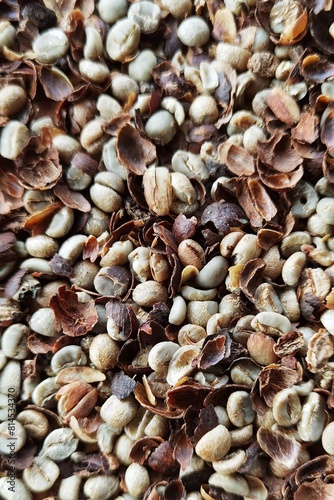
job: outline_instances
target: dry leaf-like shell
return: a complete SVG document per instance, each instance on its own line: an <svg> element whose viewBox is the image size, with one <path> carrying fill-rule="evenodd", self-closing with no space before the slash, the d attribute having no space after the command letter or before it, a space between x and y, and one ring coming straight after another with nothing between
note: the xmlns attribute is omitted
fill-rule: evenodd
<svg viewBox="0 0 334 500"><path fill-rule="evenodd" d="M256 227L262 227L263 220L270 221L277 215L277 208L273 202L265 188L259 180L252 178L248 179L244 178L239 178L236 183L235 188L236 195L241 206L244 210L252 225Z"/></svg>
<svg viewBox="0 0 334 500"><path fill-rule="evenodd" d="M60 331L62 330L65 334L73 337L77 336L81 336L89 332L98 321L98 317L94 302L93 300L83 303L79 302L77 294L71 290L66 290L65 286L59 287L59 289L57 294L50 299L50 306L53 310L55 314L55 326Z"/></svg>
<svg viewBox="0 0 334 500"><path fill-rule="evenodd" d="M325 7L318 11L317 6L317 2L315 2L315 8L310 9L310 20L309 24L310 28L310 32L316 45L323 53L328 54L334 54L334 40L330 32L330 28L334 21L334 15L332 7L329 9ZM319 4L325 4L326 6L326 2L319 2Z"/></svg>
<svg viewBox="0 0 334 500"><path fill-rule="evenodd" d="M249 176L255 173L255 168L254 159L252 155L242 147L231 143L226 141L226 142L220 144L217 151L219 160L223 163L227 165L228 169L234 174L239 176L243 175L247 175Z"/></svg>
<svg viewBox="0 0 334 500"><path fill-rule="evenodd" d="M153 162L156 157L156 148L154 144L141 136L138 130L137 130L127 123L119 131L117 135L117 155L120 162L125 166L127 170L137 175L142 175L145 173L147 165Z"/></svg>
<svg viewBox="0 0 334 500"><path fill-rule="evenodd" d="M321 141L328 149L330 153L334 151L334 141L333 137L334 133L334 110L330 110L328 114L327 113L324 121L323 121L321 129Z"/></svg>
<svg viewBox="0 0 334 500"><path fill-rule="evenodd" d="M278 172L264 164L258 159L257 168L258 173L261 180L263 184L274 191L278 191L283 192L289 189L294 188L301 179L303 177L304 171L303 165L301 165L294 170L287 172Z"/></svg>
<svg viewBox="0 0 334 500"><path fill-rule="evenodd" d="M28 144L20 153L15 160L17 170L19 179L22 185L28 189L47 189L53 187L61 177L61 167L57 148L52 145L52 132L50 128L43 128L39 137L35 136L31 137Z"/></svg>
<svg viewBox="0 0 334 500"><path fill-rule="evenodd" d="M275 2L271 0L267 2L257 2L256 14L259 21L266 30L271 34L270 38L274 43L278 43L282 45L290 45L294 44L303 38L307 32L308 14L307 10L300 2L293 0L282 0Z"/></svg>
<svg viewBox="0 0 334 500"><path fill-rule="evenodd" d="M239 206L234 203L230 203L222 201L212 203L206 207L202 214L201 221L202 224L206 224L208 222L212 222L215 226L218 231L228 231L232 227L239 227L247 222L247 220L243 211Z"/></svg>
<svg viewBox="0 0 334 500"><path fill-rule="evenodd" d="M316 141L319 135L319 119L316 115L311 112L306 112L301 113L299 121L297 125L292 129L291 134L292 139L299 141L304 143L305 142L310 144Z"/></svg>
<svg viewBox="0 0 334 500"><path fill-rule="evenodd" d="M274 432L261 426L257 433L257 439L261 449L277 463L285 467L286 471L290 471L296 469L298 466L307 461L303 446L293 438L288 437L280 432Z"/></svg>
<svg viewBox="0 0 334 500"><path fill-rule="evenodd" d="M266 265L264 261L260 258L256 258L248 261L244 266L240 273L239 282L240 288L247 297L253 302L255 302L255 294L258 287L261 284L263 275L263 271Z"/></svg>
<svg viewBox="0 0 334 500"><path fill-rule="evenodd" d="M333 78L334 74L334 64L326 58L325 58L318 54L310 54L305 57L302 61L300 68L300 72L304 79L309 83L322 83L327 80Z"/></svg>

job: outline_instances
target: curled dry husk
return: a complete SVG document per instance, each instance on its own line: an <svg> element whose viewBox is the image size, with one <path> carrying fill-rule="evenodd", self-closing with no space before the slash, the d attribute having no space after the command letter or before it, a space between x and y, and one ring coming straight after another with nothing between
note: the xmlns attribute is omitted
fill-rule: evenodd
<svg viewBox="0 0 334 500"><path fill-rule="evenodd" d="M268 282L279 298L287 289L279 269L275 275L269 255L291 231L303 231L310 235L306 220L294 218L293 206L301 179L315 185L320 198L324 179L331 194L334 181L334 110L331 84L334 76L332 24L334 20L331 2L293 0L257 1L255 6L198 0L178 19L168 12L176 2L155 2L162 10L158 29L141 35L141 46L121 59L127 64L115 65L102 50L97 59L110 73L101 84L80 75L79 64L84 57L87 25L104 41L113 23L101 19L98 6L103 3L90 0L23 2L8 0L0 3L1 22L13 23L16 35L13 42L2 48L0 90L15 84L24 96L24 109L11 116L0 116L1 128L14 118L29 128L33 121L46 115L52 121L38 131L32 127L29 142L13 161L1 157L0 178L0 244L1 270L11 269L3 284L0 300L0 326L4 330L21 322L25 325L42 300L54 311L56 335L50 338L29 330L23 344L29 351L28 360L7 360L9 365L21 368L22 396L17 401L17 409L35 410L46 416L52 428L71 427L87 454L80 463L68 458L59 463L60 480L75 475L84 481L91 477L119 475L121 489L127 490L123 476L125 468L113 452L98 451L99 429L105 424L99 410L110 394L121 400L133 399L143 413L168 420L164 436L143 436L134 443L129 454L132 461L147 467L152 483L141 497L146 500L183 500L193 490L212 500L235 500L236 494L208 484L213 471L210 463L195 471L190 470L196 458L195 448L200 439L217 426L230 398L237 390L247 394L259 419L242 445L246 458L237 473L245 478L260 477L272 498L290 500L319 497L330 500L334 495L332 480L334 464L319 442L304 444L295 438L298 430L269 425L275 396L284 389L297 390L303 405L305 387L314 383L314 391L327 401L326 421L333 421L334 393L332 360L334 349L332 334L321 326L322 313L333 310L332 270L317 262L316 240L298 249L306 254L306 264L294 289L300 313L288 332L271 331L270 340L274 363L264 366L251 359L247 341L256 336L246 316L258 314L257 288ZM192 239L203 249L203 266L219 255L225 235L234 241L251 232L261 253L243 264L234 264L233 244L227 257L229 273L215 288L218 317L208 336L204 326L199 340L191 330L179 339L179 329L188 323L188 308L180 325L169 322L173 300L182 293L181 285L196 286L200 271L193 265L183 266L178 249L182 241ZM132 292L138 284L125 256L123 264L110 266L104 276L128 281L122 297L101 296L91 285L70 287L78 265L94 264L88 272L120 242L147 250L149 280L161 274L153 267L164 264L165 274L158 281L165 291L166 302L140 307L134 302ZM96 102L100 93L114 96L115 73L127 74L129 64L144 47L158 52L150 81L138 82L139 101L135 91L120 101L117 114L104 122L102 142L114 137L117 145L110 165L86 152L79 140L83 128L98 116ZM28 236L43 235L52 220L65 206L74 210L74 225L59 243L76 234L88 235L77 261L71 264L57 252L47 260L49 272L20 268L25 250L22 245ZM80 175L93 179L98 172L114 168L125 177L121 208L110 215L95 212L88 185L79 192L69 188L66 177L71 166ZM191 152L203 161L210 179L189 179L196 196L192 208L176 199L170 181L172 158L178 150ZM148 361L150 351L161 342L176 344L181 340L195 346L186 376L169 385L165 373L154 372ZM164 146L145 135L146 120L166 104L165 97L175 99L183 111L172 141ZM70 41L68 53L52 65L40 64L31 51L33 41L42 31L54 27L62 29ZM211 31L210 43L200 49L183 45L177 35L179 23L192 15L204 17ZM103 330L117 338L115 366L109 370L96 369L89 358L90 343ZM252 110L265 139L248 149L245 130L228 138L229 124L236 111ZM221 60L210 66L218 42L237 46L251 55L243 74ZM208 91L218 106L213 123L192 124L188 111L196 97ZM74 347L81 352L80 366L65 366L51 377L49 363L62 349ZM31 466L40 448L29 438L15 456L18 473ZM28 211L23 193L34 190L44 198L37 211ZM77 141L68 155L52 144L58 133ZM273 46L288 68L285 80L270 81L279 61L273 54ZM201 62L213 78L216 87L203 90ZM37 281L43 290L26 288L27 276ZM270 36L258 53L255 45L264 34L260 27ZM46 297L42 294L55 280L60 285ZM253 63L257 60L271 61L270 71ZM244 429L229 428L236 442ZM258 91L269 89L263 102L257 103ZM4 472L11 467L5 455L0 460ZM318 245L334 245L326 234ZM31 388L41 381L46 384L33 393ZM57 496L58 483L46 495ZM4 368L0 372L1 393L4 385ZM267 341L265 332L257 336Z"/></svg>

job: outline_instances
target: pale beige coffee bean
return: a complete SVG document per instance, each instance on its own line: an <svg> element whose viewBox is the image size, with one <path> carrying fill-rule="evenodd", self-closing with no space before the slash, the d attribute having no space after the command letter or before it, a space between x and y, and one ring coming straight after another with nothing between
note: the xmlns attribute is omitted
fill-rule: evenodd
<svg viewBox="0 0 334 500"><path fill-rule="evenodd" d="M153 67L157 64L157 58L155 54L151 49L145 49L140 51L138 55L134 60L129 62L128 68L128 72L130 77L138 83L146 82L150 82L152 79L152 71Z"/></svg>
<svg viewBox="0 0 334 500"><path fill-rule="evenodd" d="M77 475L73 475L63 479L61 479L58 492L59 500L79 500L79 493L82 480L81 476Z"/></svg>
<svg viewBox="0 0 334 500"><path fill-rule="evenodd" d="M10 116L15 114L21 111L26 104L28 100L26 92L21 86L12 84L8 84L0 90L0 115L6 116Z"/></svg>
<svg viewBox="0 0 334 500"><path fill-rule="evenodd" d="M282 278L286 285L290 286L294 286L297 284L302 272L304 266L306 262L306 256L302 251L296 252L289 256L285 262L282 268Z"/></svg>
<svg viewBox="0 0 334 500"><path fill-rule="evenodd" d="M195 203L197 195L195 190L191 182L187 176L180 172L171 172L171 182L172 186L173 196L179 200L190 205Z"/></svg>
<svg viewBox="0 0 334 500"><path fill-rule="evenodd" d="M82 254L84 243L88 240L86 235L77 234L73 236L68 237L60 247L58 253L61 257L68 261L69 265L73 265L74 263Z"/></svg>
<svg viewBox="0 0 334 500"><path fill-rule="evenodd" d="M82 128L80 136L80 143L83 148L90 154L95 156L101 154L103 147L104 143L107 141L109 136L105 133L104 128L108 122L103 118L99 117L90 121Z"/></svg>
<svg viewBox="0 0 334 500"><path fill-rule="evenodd" d="M103 371L110 370L115 367L117 361L117 357L119 353L119 346L116 341L111 338L107 333L103 334L100 334L94 337L89 349L89 355L90 359L93 364L99 370Z"/></svg>
<svg viewBox="0 0 334 500"><path fill-rule="evenodd" d="M228 454L223 457L218 461L213 461L212 466L216 472L223 474L232 474L236 472L246 460L247 456L245 450L239 449Z"/></svg>
<svg viewBox="0 0 334 500"><path fill-rule="evenodd" d="M41 335L48 337L54 337L58 336L59 332L55 329L55 313L51 308L47 307L38 309L35 313L33 313L30 319L29 325L32 330Z"/></svg>
<svg viewBox="0 0 334 500"><path fill-rule="evenodd" d="M23 470L22 476L23 480L30 490L35 493L38 493L46 491L53 486L59 476L60 472L59 468L53 461L48 458L42 457L36 457L31 465Z"/></svg>
<svg viewBox="0 0 334 500"><path fill-rule="evenodd" d="M52 357L50 367L54 374L59 373L62 369L67 368L73 366L82 366L87 364L87 357L80 346L74 345L67 345L58 350Z"/></svg>
<svg viewBox="0 0 334 500"><path fill-rule="evenodd" d="M98 208L93 206L89 214L86 222L83 227L82 232L88 236L90 235L94 236L98 238L99 237L108 230L109 218L108 214Z"/></svg>
<svg viewBox="0 0 334 500"><path fill-rule="evenodd" d="M247 496L249 492L249 487L247 482L241 475L236 473L234 474L221 474L216 472L209 477L208 482L212 487L221 488L227 492L243 496Z"/></svg>
<svg viewBox="0 0 334 500"><path fill-rule="evenodd" d="M278 360L278 356L274 353L275 340L271 337L261 332L253 332L249 337L247 341L247 348L252 359L257 363L263 366L271 364Z"/></svg>
<svg viewBox="0 0 334 500"><path fill-rule="evenodd" d="M132 20L125 18L117 21L109 31L106 42L106 50L111 60L120 62L124 62L134 54L138 47L140 39L140 28L138 24Z"/></svg>
<svg viewBox="0 0 334 500"><path fill-rule="evenodd" d="M83 150L82 149L79 141L74 138L66 134L57 132L52 139L53 144L57 149L61 160L67 164L70 164L75 154Z"/></svg>
<svg viewBox="0 0 334 500"><path fill-rule="evenodd" d="M39 34L34 40L32 45L32 49L36 54L38 61L43 64L52 64L56 62L60 58L64 56L67 52L69 48L69 43L68 39L66 35L61 29L56 28L52 28Z"/></svg>
<svg viewBox="0 0 334 500"><path fill-rule="evenodd" d="M185 345L177 349L173 355L169 363L166 378L167 383L172 386L176 385L178 381L187 376L191 374L194 370L193 362L197 357L200 353L200 348L195 345Z"/></svg>
<svg viewBox="0 0 334 500"><path fill-rule="evenodd" d="M316 207L317 214L320 215L320 216L324 223L332 225L334 224L334 217L333 213L334 209L334 198L333 198L326 197L319 200Z"/></svg>
<svg viewBox="0 0 334 500"><path fill-rule="evenodd" d="M225 426L220 424L205 434L203 436L198 442L195 448L196 454L204 460L207 461L217 461L224 457L228 452L230 448L231 444L231 440L229 431Z"/></svg>
<svg viewBox="0 0 334 500"><path fill-rule="evenodd" d="M195 266L199 271L203 268L205 264L205 256L203 248L194 240L190 239L186 239L181 242L178 247L178 256L184 267L190 265Z"/></svg>
<svg viewBox="0 0 334 500"><path fill-rule="evenodd" d="M171 175L169 171L166 167L158 167L152 166L146 170L143 176L143 180L144 196L150 210L159 216L168 215L172 200L172 188Z"/></svg>
<svg viewBox="0 0 334 500"><path fill-rule="evenodd" d="M151 419L146 426L144 430L145 435L151 437L155 436L159 436L163 438L166 438L169 434L169 424L168 419L165 418L159 415L155 414L156 415L153 415Z"/></svg>
<svg viewBox="0 0 334 500"><path fill-rule="evenodd" d="M7 362L0 372L0 393L7 394L11 394L15 398L20 395L21 381L21 365L19 361L13 359L7 361Z"/></svg>
<svg viewBox="0 0 334 500"><path fill-rule="evenodd" d="M69 207L65 206L59 210L53 217L50 224L45 231L46 235L53 238L61 238L67 234L70 230L74 222L74 211Z"/></svg>
<svg viewBox="0 0 334 500"><path fill-rule="evenodd" d="M179 295L173 298L173 304L170 310L168 321L172 324L177 325L179 325L183 323L186 317L187 308L186 303L183 297Z"/></svg>
<svg viewBox="0 0 334 500"><path fill-rule="evenodd" d="M315 392L311 392L307 397L302 406L301 417L297 425L300 438L305 442L314 442L321 438L322 433L325 426L326 418L326 403L324 397Z"/></svg>
<svg viewBox="0 0 334 500"><path fill-rule="evenodd" d="M137 82L133 79L127 75L121 73L113 76L111 83L111 92L114 98L121 102L127 102L130 96L133 95L137 96L139 92L139 88Z"/></svg>
<svg viewBox="0 0 334 500"><path fill-rule="evenodd" d="M183 298L189 301L195 300L200 301L208 300L212 300L216 297L218 290L217 288L211 288L204 290L203 290L187 285L184 286L179 289Z"/></svg>
<svg viewBox="0 0 334 500"><path fill-rule="evenodd" d="M154 31L158 28L161 18L161 11L160 6L152 2L145 0L141 0L140 2L132 3L129 8L127 13L127 17L132 20L138 24L142 33L146 33Z"/></svg>
<svg viewBox="0 0 334 500"><path fill-rule="evenodd" d="M248 359L239 360L234 363L231 369L231 380L236 384L248 385L246 386L251 387L257 378L261 370L255 363Z"/></svg>
<svg viewBox="0 0 334 500"><path fill-rule="evenodd" d="M109 68L103 63L95 61L85 59L81 59L78 65L79 71L82 76L88 80L95 83L103 83L109 78L110 74Z"/></svg>
<svg viewBox="0 0 334 500"><path fill-rule="evenodd" d="M80 261L76 263L73 267L73 271L71 276L69 279L71 284L85 289L86 290L94 290L94 280L100 268L97 264L84 260L86 261Z"/></svg>
<svg viewBox="0 0 334 500"><path fill-rule="evenodd" d="M27 358L29 351L26 344L29 331L29 328L25 325L20 323L16 323L6 328L3 333L1 339L1 348L5 356L18 360L22 360Z"/></svg>
<svg viewBox="0 0 334 500"><path fill-rule="evenodd" d="M51 190L47 190L43 191L33 190L26 190L23 196L23 202L25 210L30 214L33 214L41 211L55 201L55 197Z"/></svg>
<svg viewBox="0 0 334 500"><path fill-rule="evenodd" d="M302 180L301 180L293 190L289 193L289 197L292 203L291 211L295 218L302 219L310 217L316 210L319 203L320 203L319 208L321 212L321 204L319 201L319 197L317 193L311 184Z"/></svg>
<svg viewBox="0 0 334 500"><path fill-rule="evenodd" d="M19 154L27 145L29 141L30 137L30 133L28 128L24 124L20 122L15 120L11 120L3 127L1 131L0 142L0 154L5 158L11 160L15 160Z"/></svg>
<svg viewBox="0 0 334 500"><path fill-rule="evenodd" d="M331 422L324 428L321 439L323 448L328 454L333 455L334 455L334 422Z"/></svg>
<svg viewBox="0 0 334 500"><path fill-rule="evenodd" d="M210 35L210 31L209 27L207 23L202 17L196 16L190 16L181 22L178 28L177 35L183 44L189 47L200 47L204 45L209 41Z"/></svg>
<svg viewBox="0 0 334 500"><path fill-rule="evenodd" d="M189 115L191 119L195 125L209 124L213 123L217 120L219 116L219 112L216 101L212 96L204 95L200 95L195 98L190 107L189 111Z"/></svg>
<svg viewBox="0 0 334 500"><path fill-rule="evenodd" d="M153 280L158 282L163 283L170 278L172 271L167 256L162 254L150 251L149 265Z"/></svg>
<svg viewBox="0 0 334 500"><path fill-rule="evenodd" d="M248 494L244 497L244 500L267 500L269 495L269 493L265 485L262 481L262 480L257 477L249 475L245 475L245 478L248 484L249 490Z"/></svg>
<svg viewBox="0 0 334 500"><path fill-rule="evenodd" d="M250 424L243 427L239 428L232 429L230 432L231 443L231 447L238 448L242 447L252 439L253 435L253 424Z"/></svg>
<svg viewBox="0 0 334 500"><path fill-rule="evenodd" d="M282 306L279 298L273 286L269 283L261 283L257 288L254 297L254 302L256 307L260 312L265 311L270 311L280 313L282 313Z"/></svg>
<svg viewBox="0 0 334 500"><path fill-rule="evenodd" d="M210 177L210 173L204 162L202 160L199 154L195 154L188 151L179 150L174 153L172 159L172 163L171 167L173 171L183 173L186 177L191 178L196 178L202 182L206 182Z"/></svg>
<svg viewBox="0 0 334 500"><path fill-rule="evenodd" d="M97 431L97 443L100 449L104 453L111 453L113 449L114 443L116 439L121 433L122 429L115 429L106 423L102 423L104 424L100 425Z"/></svg>
<svg viewBox="0 0 334 500"><path fill-rule="evenodd" d="M119 488L119 479L114 475L109 475L109 476L101 474L101 475L89 477L85 482L83 490L85 495L91 500L108 500L114 497L117 492Z"/></svg>
<svg viewBox="0 0 334 500"><path fill-rule="evenodd" d="M14 419L10 420L7 420L0 423L0 452L6 455L12 456L22 449L26 442L27 434L24 428L21 423Z"/></svg>
<svg viewBox="0 0 334 500"><path fill-rule="evenodd" d="M178 342L180 346L197 344L201 347L207 334L205 329L201 326L194 324L186 324L179 329L178 336Z"/></svg>
<svg viewBox="0 0 334 500"><path fill-rule="evenodd" d="M8 476L4 476L0 478L0 497L4 500L17 500L18 498L26 500L33 500L32 494L24 483L22 479L15 477L14 482L14 486L8 485ZM14 489L9 489L9 486L13 488ZM1 24L0 29L1 31Z"/></svg>
<svg viewBox="0 0 334 500"><path fill-rule="evenodd" d="M217 287L222 283L227 275L228 269L228 263L227 259L222 256L215 256L201 269L195 280L196 285L200 287L205 289Z"/></svg>
<svg viewBox="0 0 334 500"><path fill-rule="evenodd" d="M39 457L48 458L55 462L59 462L64 460L76 451L79 441L75 436L72 429L64 427L52 430L47 436L44 440L42 449L39 453Z"/></svg>
<svg viewBox="0 0 334 500"><path fill-rule="evenodd" d="M146 123L145 127L145 131L148 136L152 139L158 141L161 145L165 145L169 143L173 138L176 132L176 123L173 115L168 111L163 109L155 112L149 118Z"/></svg>
<svg viewBox="0 0 334 500"><path fill-rule="evenodd" d="M155 344L149 352L148 357L148 364L152 370L162 373L166 372L168 368L170 362L173 356L179 349L179 345L174 342L169 341L159 342L159 343Z"/></svg>
<svg viewBox="0 0 334 500"><path fill-rule="evenodd" d="M132 395L124 399L120 400L114 395L111 395L103 404L101 407L100 414L103 420L108 423L112 427L118 429L122 428L130 422L135 415L138 408L138 404Z"/></svg>
<svg viewBox="0 0 334 500"><path fill-rule="evenodd" d="M136 497L141 497L145 492L148 488L150 484L150 477L148 472L146 468L138 463L134 463L129 465L125 472L124 481L128 492L132 495Z"/></svg>
<svg viewBox="0 0 334 500"><path fill-rule="evenodd" d="M325 310L325 312L323 312L320 318L320 320L322 324L327 330L331 335L334 335L334 311L332 310Z"/></svg>
<svg viewBox="0 0 334 500"><path fill-rule="evenodd" d="M110 0L99 0L97 7L98 12L102 20L110 24L114 23L120 19L126 16L128 8L128 4L126 0L113 0L111 3Z"/></svg>
<svg viewBox="0 0 334 500"><path fill-rule="evenodd" d="M243 145L245 149L253 155L257 155L257 147L259 142L263 142L267 139L266 135L262 128L261 128L257 125L252 125L244 132L243 139Z"/></svg>
<svg viewBox="0 0 334 500"><path fill-rule="evenodd" d="M149 280L145 282L138 284L135 288L132 293L132 297L135 302L140 306L145 307L151 307L155 304L159 302L167 302L168 298L167 290L165 286L152 280Z"/></svg>
<svg viewBox="0 0 334 500"><path fill-rule="evenodd" d="M132 448L135 443L130 437L123 433L119 437L116 441L113 448L113 452L120 464L124 466L129 466L133 461L130 455Z"/></svg>
<svg viewBox="0 0 334 500"><path fill-rule="evenodd" d="M116 241L108 250L101 259L100 263L101 267L111 266L116 265L123 265L127 263L129 256L133 250L133 245L131 241L127 240L123 241Z"/></svg>
<svg viewBox="0 0 334 500"><path fill-rule="evenodd" d="M109 121L110 120L122 112L122 108L116 99L112 97L107 94L100 94L98 98L96 103L96 107L99 112L101 117ZM105 160L104 162L107 170L109 170L107 166ZM108 143L104 143L104 148L105 148ZM111 141L114 139L110 139Z"/></svg>
<svg viewBox="0 0 334 500"><path fill-rule="evenodd" d="M255 329L257 329L269 335L281 335L285 333L290 333L292 326L289 320L281 314L274 312L262 312L258 313L252 321L251 326Z"/></svg>
<svg viewBox="0 0 334 500"><path fill-rule="evenodd" d="M97 207L103 211L109 213L116 211L122 206L122 199L121 194L123 194L125 189L123 181L117 174L110 172L99 172L94 178L94 183L90 189L90 195L92 200Z"/></svg>
<svg viewBox="0 0 334 500"><path fill-rule="evenodd" d="M87 25L85 28L85 34L86 38L84 48L84 58L90 60L95 60L99 58L103 53L104 48L102 38L100 33L95 27L91 25Z"/></svg>
<svg viewBox="0 0 334 500"><path fill-rule="evenodd" d="M27 238L25 243L26 249L29 255L33 257L41 258L45 258L45 259L53 257L58 250L59 246L57 241L50 237L46 235L38 235L36 236Z"/></svg>
<svg viewBox="0 0 334 500"><path fill-rule="evenodd" d="M31 121L29 128L32 135L40 135L41 129L46 126L52 128L54 127L54 123L52 119L51 118L47 116L43 116L43 117Z"/></svg>
<svg viewBox="0 0 334 500"><path fill-rule="evenodd" d="M233 261L235 265L240 264L246 264L249 260L257 258L260 256L262 250L258 244L257 237L252 234L245 234L236 245L232 253Z"/></svg>
<svg viewBox="0 0 334 500"><path fill-rule="evenodd" d="M124 295L127 291L129 287L131 280L131 276L129 271L125 267L119 266L113 266L111 267L104 267L100 269L94 280L94 286L96 291L102 295L116 297L120 297Z"/></svg>
<svg viewBox="0 0 334 500"><path fill-rule="evenodd" d="M278 392L275 396L273 400L272 407L273 415L275 419L278 424L285 427L289 427L296 424L299 420L301 416L302 411L302 407L297 391L293 388L287 388Z"/></svg>
<svg viewBox="0 0 334 500"><path fill-rule="evenodd" d="M5 46L6 47L11 47L14 43L16 36L16 30L14 26L8 21L0 21L0 51L2 52Z"/></svg>
<svg viewBox="0 0 334 500"><path fill-rule="evenodd" d="M218 306L217 302L213 301L190 301L187 306L187 320L191 323L204 327L206 327L208 321L210 317L217 313L218 313Z"/></svg>
<svg viewBox="0 0 334 500"><path fill-rule="evenodd" d="M171 15L177 19L183 19L191 14L192 8L193 8L193 4L191 0L161 0L161 4Z"/></svg>
<svg viewBox="0 0 334 500"><path fill-rule="evenodd" d="M243 427L253 422L256 415L254 410L253 410L249 393L245 391L235 391L228 397L226 408L228 416L232 424L237 427Z"/></svg>
<svg viewBox="0 0 334 500"><path fill-rule="evenodd" d="M50 377L45 379L38 384L33 390L31 398L32 398L33 403L39 406L43 406L47 405L50 401L54 401L55 395L61 386L56 383L56 377Z"/></svg>
<svg viewBox="0 0 334 500"><path fill-rule="evenodd" d="M29 437L33 439L40 439L44 437L48 433L49 427L49 423L47 418L42 412L35 410L31 409L27 409L20 412L17 416L17 421L22 424Z"/></svg>

